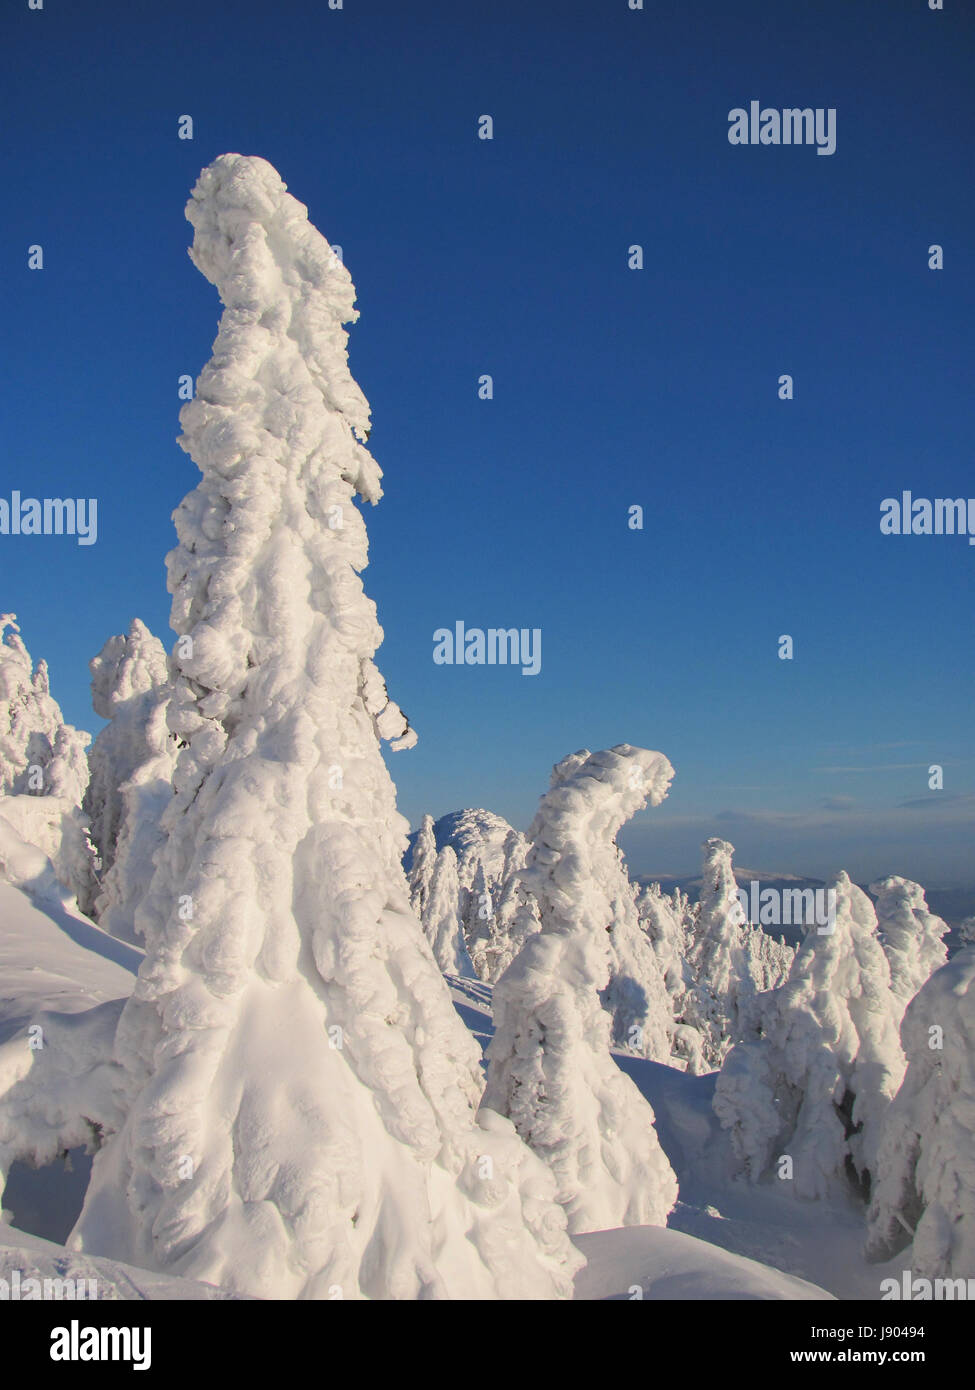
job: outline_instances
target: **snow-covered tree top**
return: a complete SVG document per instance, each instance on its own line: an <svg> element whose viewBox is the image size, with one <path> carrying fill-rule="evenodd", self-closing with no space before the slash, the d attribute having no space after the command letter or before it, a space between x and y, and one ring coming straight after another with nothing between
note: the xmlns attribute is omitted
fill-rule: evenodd
<svg viewBox="0 0 975 1390"><path fill-rule="evenodd" d="M15 613L0 614L0 795L40 794L64 798L79 807L89 777L85 752L91 736L66 724L58 704L50 695L48 669L44 659L34 665L19 632Z"/></svg>
<svg viewBox="0 0 975 1390"><path fill-rule="evenodd" d="M614 840L621 826L646 804L657 805L665 798L675 771L665 755L621 743L609 750L592 753L584 749L565 758L553 767L549 792L543 797L527 837L534 844L528 859L529 869L545 866L553 887L561 884L567 874L554 874L550 868L563 852L585 844L596 856L610 854L614 869L618 861ZM577 877L583 866L572 860L571 877Z"/></svg>
<svg viewBox="0 0 975 1390"><path fill-rule="evenodd" d="M114 716L117 706L137 696L166 685L168 675L167 656L163 645L137 617L132 622L127 636L116 635L108 639L99 653L90 661L92 702L96 714L107 720Z"/></svg>

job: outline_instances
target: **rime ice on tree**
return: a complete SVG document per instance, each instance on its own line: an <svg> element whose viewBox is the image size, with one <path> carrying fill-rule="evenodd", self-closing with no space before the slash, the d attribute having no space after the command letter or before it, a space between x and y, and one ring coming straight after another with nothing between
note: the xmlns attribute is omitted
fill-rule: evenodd
<svg viewBox="0 0 975 1390"><path fill-rule="evenodd" d="M367 561L367 534L356 500L378 501L381 471L362 443L369 428L369 407L347 368L345 323L355 319L351 277L266 161L226 154L202 173L186 212L196 231L191 256L226 305L213 354L182 414L183 442L203 476L175 513L179 544L167 559L176 645L169 724L183 742L153 881L136 914L148 953L115 1041L126 1120L98 1155L73 1243L87 1250L273 1297L547 1297L568 1294L577 1263L543 1166L498 1117L475 1123L480 1087L477 1047L457 1016L410 907L401 861L407 834L380 751L380 736L405 747L413 736L372 661L383 634L359 576Z"/></svg>
<svg viewBox="0 0 975 1390"><path fill-rule="evenodd" d="M658 1141L650 1107L610 1054L611 1020L599 998L609 981L612 960L608 929L613 921L613 893L619 868L615 837L621 825L648 801L657 805L665 796L674 771L664 755L623 744L605 753L578 752L558 764L529 833L531 846L521 882L538 903L541 923L494 988L496 1033L489 1050L489 1071L483 1106L510 1117L518 1131L551 1168L573 1232L638 1224L663 1224L677 1197L677 1182Z"/></svg>

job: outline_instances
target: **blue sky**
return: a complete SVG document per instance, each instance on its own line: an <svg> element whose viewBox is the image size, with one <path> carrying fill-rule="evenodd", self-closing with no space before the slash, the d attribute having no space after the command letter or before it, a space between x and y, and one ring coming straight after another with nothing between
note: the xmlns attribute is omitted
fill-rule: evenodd
<svg viewBox="0 0 975 1390"><path fill-rule="evenodd" d="M65 538L0 537L0 608L17 612L31 654L49 659L53 689L70 721L92 729L86 661L136 614L169 640L163 557L175 540L169 514L198 476L177 445L177 377L204 365L217 327L216 293L189 263L183 206L201 167L226 150L269 158L353 272L362 316L350 339L351 368L374 408L370 446L385 472L386 498L368 517L373 558L364 579L388 634L378 662L421 735L417 749L389 759L407 817L482 804L526 827L553 762L571 750L628 741L665 751L678 771L668 804L638 817L622 839L637 872L693 871L704 834L724 834L749 866L813 874L902 872L940 886L973 885L972 581L975 553L960 537L881 537L878 506L886 496L968 497L971 486L972 118L975 18L956 0L932 14L923 0L705 0L630 11L624 0L496 0L491 5L349 0L336 12L318 0L60 5L29 12L24 0L1 18L4 218L0 230L3 398L1 494L97 496L99 543L86 549ZM541 627L542 672L434 666L432 632L460 618L470 626ZM755 98L765 107L836 107L837 150L729 145L727 112ZM945 270L927 269L927 246L945 245ZM44 270L28 272L26 247L44 245ZM779 374L795 377L795 400L777 399ZM495 399L477 400L479 374L493 374ZM794 636L794 661L777 659L779 634ZM626 528L631 504L646 508L643 532ZM481 113L495 120L494 141L475 138ZM643 245L645 269L627 269L627 247ZM180 115L194 117L194 140L176 138ZM944 765L944 790L927 788L932 763Z"/></svg>

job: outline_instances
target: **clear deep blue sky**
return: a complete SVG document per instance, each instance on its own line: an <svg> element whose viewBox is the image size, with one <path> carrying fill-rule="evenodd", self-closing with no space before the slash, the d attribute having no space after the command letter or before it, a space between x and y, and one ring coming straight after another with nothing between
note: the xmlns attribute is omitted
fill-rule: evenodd
<svg viewBox="0 0 975 1390"><path fill-rule="evenodd" d="M189 261L184 205L201 167L227 150L270 159L325 236L343 246L362 316L350 339L350 363L374 410L370 446L385 472L386 498L368 514L372 561L364 577L387 633L378 662L421 735L417 749L390 758L406 816L484 805L526 827L553 762L571 750L627 741L666 751L678 772L667 806L640 816L623 838L635 871L689 872L705 833L732 839L742 865L817 874L902 872L939 885L971 885L975 785L972 726L974 549L958 538L880 536L879 501L906 488L928 497L972 495L973 166L975 18L966 0L932 14L925 0L648 0L641 14L621 0L347 0L341 12L318 0L172 0L166 4L7 0L2 17L2 494L98 496L99 543L0 536L0 609L17 611L29 650L50 662L53 690L71 722L93 730L86 661L136 614L169 642L163 557L175 539L169 514L199 475L176 445L179 373L200 371L216 331L218 299ZM461 618L470 626L542 627L542 673L433 666L433 630ZM766 107L836 107L837 151L729 145L727 112L756 98ZM27 271L27 245L44 245L44 271ZM927 269L927 246L944 244L945 271ZM795 376L796 400L777 399L779 374ZM495 400L477 400L477 376L494 375ZM475 138L481 113L495 118L494 142ZM645 507L645 530L627 530L627 507ZM630 244L644 245L645 270L626 268ZM781 633L795 637L795 660L776 658ZM928 790L929 764L944 765L944 791ZM176 138L180 115L194 117L194 140Z"/></svg>

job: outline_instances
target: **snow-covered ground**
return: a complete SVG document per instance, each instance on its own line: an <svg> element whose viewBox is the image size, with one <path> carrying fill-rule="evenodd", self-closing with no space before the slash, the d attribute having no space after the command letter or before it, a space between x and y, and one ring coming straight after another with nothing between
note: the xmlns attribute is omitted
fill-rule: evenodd
<svg viewBox="0 0 975 1390"><path fill-rule="evenodd" d="M617 1054L615 1059L652 1104L660 1142L679 1181L680 1198L664 1232L657 1228L629 1228L573 1238L593 1264L575 1280L578 1298L631 1296L630 1285L642 1283L647 1298L824 1298L880 1300L881 1280L911 1267L909 1248L888 1264L868 1264L864 1257L864 1213L851 1201L804 1201L793 1196L787 1185L774 1179L753 1185L730 1174L734 1164L730 1143L710 1108L717 1073L698 1077L643 1059ZM480 982L454 979L450 982L454 1006L484 1048L492 1037L491 988ZM696 1238L692 1244L677 1239L681 1235Z"/></svg>
<svg viewBox="0 0 975 1390"><path fill-rule="evenodd" d="M718 1299L813 1299L840 1296L874 1297L881 1271L858 1272L854 1213L834 1212L825 1226L820 1203L809 1209L807 1232L798 1226L803 1208L768 1190L719 1183L713 1174L703 1172L703 1158L723 1141L709 1110L712 1079L691 1077L654 1063L621 1056L618 1060L655 1107L661 1141L681 1181L682 1197L668 1229L636 1227L577 1236L574 1241L589 1261L575 1282L577 1298ZM130 991L141 954L135 948L108 936L77 913L48 901L41 908L19 889L0 883L0 1022L6 1039L41 1014L68 1019L120 999ZM16 1269L21 1279L96 1279L99 1299L207 1299L233 1296L213 1286L153 1273L118 1262L79 1254L7 1223L0 1227L0 1278L9 1280ZM30 1192L32 1212L80 1202L88 1166L75 1150L71 1174L59 1158L28 1178L17 1164L10 1185ZM456 1010L483 1049L492 1036L490 987L478 981L458 978L449 981ZM850 1258L837 1261L835 1241L839 1235Z"/></svg>

